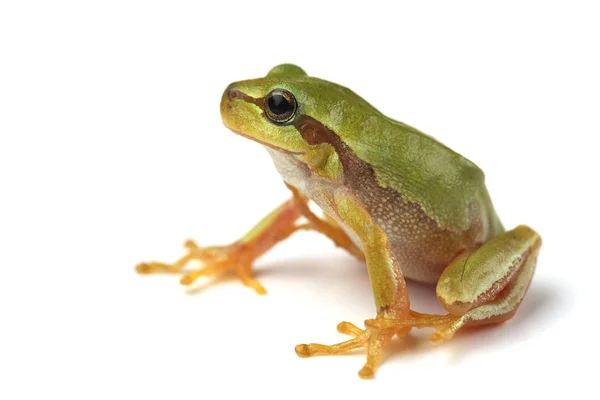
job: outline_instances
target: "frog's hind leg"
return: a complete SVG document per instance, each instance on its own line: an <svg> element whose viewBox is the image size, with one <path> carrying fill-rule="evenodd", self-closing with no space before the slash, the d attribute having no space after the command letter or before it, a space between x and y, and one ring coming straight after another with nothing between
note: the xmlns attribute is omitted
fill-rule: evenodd
<svg viewBox="0 0 600 400"><path fill-rule="evenodd" d="M370 320L367 324L384 328L390 326L433 327L437 331L429 340L433 342L441 342L452 337L460 327L500 323L513 317L526 293L533 276L542 238L528 226L520 226L491 239L477 250L462 253L445 269L438 282L436 290L439 302L449 311L449 315L434 315L422 314L411 311L411 318L404 321L387 320L383 321Z"/></svg>

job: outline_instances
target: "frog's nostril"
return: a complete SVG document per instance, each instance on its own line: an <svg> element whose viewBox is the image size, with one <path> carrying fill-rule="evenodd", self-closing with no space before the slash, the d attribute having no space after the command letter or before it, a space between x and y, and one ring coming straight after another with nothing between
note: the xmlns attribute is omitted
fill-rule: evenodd
<svg viewBox="0 0 600 400"><path fill-rule="evenodd" d="M232 88L227 90L229 100L232 101L243 98L242 97L241 94L239 91Z"/></svg>
<svg viewBox="0 0 600 400"><path fill-rule="evenodd" d="M251 103L257 106L262 108L263 104L263 98L256 99L233 87L228 87L225 91L223 95L223 101L227 100L228 103L234 103L234 101L239 100L247 103Z"/></svg>

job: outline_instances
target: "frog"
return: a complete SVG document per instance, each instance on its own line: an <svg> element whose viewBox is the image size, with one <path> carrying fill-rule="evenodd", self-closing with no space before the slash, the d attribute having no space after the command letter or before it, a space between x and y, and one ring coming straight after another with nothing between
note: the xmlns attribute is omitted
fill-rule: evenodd
<svg viewBox="0 0 600 400"><path fill-rule="evenodd" d="M310 76L301 68L292 64L281 64L271 69L265 77L238 81L227 86L221 98L220 111L224 125L238 135L261 145L266 149L282 179L291 192L290 196L239 239L228 245L201 247L192 240L185 242L186 254L174 263L146 262L136 266L139 273L181 273L181 284L190 285L200 278L230 272L258 294L266 294L265 287L254 277L254 266L257 259L296 232L310 230L319 232L366 264L375 306L375 315L365 320L363 328L346 321L337 324L337 330L351 338L332 345L314 343L296 345L297 356L339 355L358 348L366 349L366 362L359 371L360 378L372 378L381 361L383 350L394 337L401 340L414 328L433 328L434 332L429 339L432 343L441 343L452 338L458 330L475 326L499 324L512 318L522 302L533 278L542 241L538 233L524 224L507 231L498 217L485 184L484 173L477 165L430 136L404 123L386 116L352 90L333 82ZM406 280L430 284L446 314L427 314L411 310ZM191 261L202 263L198 269L188 269Z"/></svg>

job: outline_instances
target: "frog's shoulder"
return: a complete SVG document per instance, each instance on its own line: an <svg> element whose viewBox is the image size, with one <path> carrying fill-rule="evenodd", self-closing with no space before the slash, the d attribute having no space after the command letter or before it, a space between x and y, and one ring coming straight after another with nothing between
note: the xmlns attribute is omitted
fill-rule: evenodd
<svg viewBox="0 0 600 400"><path fill-rule="evenodd" d="M466 230L472 225L472 205L477 203L487 196L484 173L477 165L431 137L405 124L390 119L383 123L379 122L371 126L367 123L361 131L360 145L352 146L359 157L371 165L380 186L393 189L408 200L421 205L426 214L444 228Z"/></svg>

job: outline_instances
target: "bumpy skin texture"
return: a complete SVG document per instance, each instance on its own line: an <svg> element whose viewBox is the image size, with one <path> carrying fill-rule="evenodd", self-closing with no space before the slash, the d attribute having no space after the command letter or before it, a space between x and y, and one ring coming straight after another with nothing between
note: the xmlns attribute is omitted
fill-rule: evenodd
<svg viewBox="0 0 600 400"><path fill-rule="evenodd" d="M505 232L493 208L481 170L470 161L414 128L386 117L352 91L337 84L309 76L297 66L285 64L273 68L266 77L233 83L225 90L221 102L221 115L226 126L240 135L262 144L271 156L278 171L293 193L292 198L274 210L239 240L230 245L202 248L187 242L188 254L173 264L152 262L140 264L137 270L142 273L161 272L181 273L190 260L205 262L205 268L184 273L182 283L189 284L199 277L227 270L233 271L245 284L261 294L266 291L252 276L252 262L278 243L302 228L316 230L355 256L366 261L377 313L375 318L365 321L365 330L346 322L339 323L338 330L354 338L334 345L304 344L295 347L300 357L342 353L358 347L366 347L368 360L358 374L364 378L372 377L381 359L382 349L395 336L404 337L412 328L433 327L437 330L430 340L436 343L448 339L461 327L502 322L512 317L521 303L533 276L541 243L540 235L525 225ZM445 315L426 315L411 310L404 277L422 282L437 283L436 292L439 301L449 312ZM325 220L314 215L307 206L310 199L324 211ZM308 221L303 224L296 223L303 217ZM285 97L284 107L276 104ZM280 97L275 102L273 92Z"/></svg>

